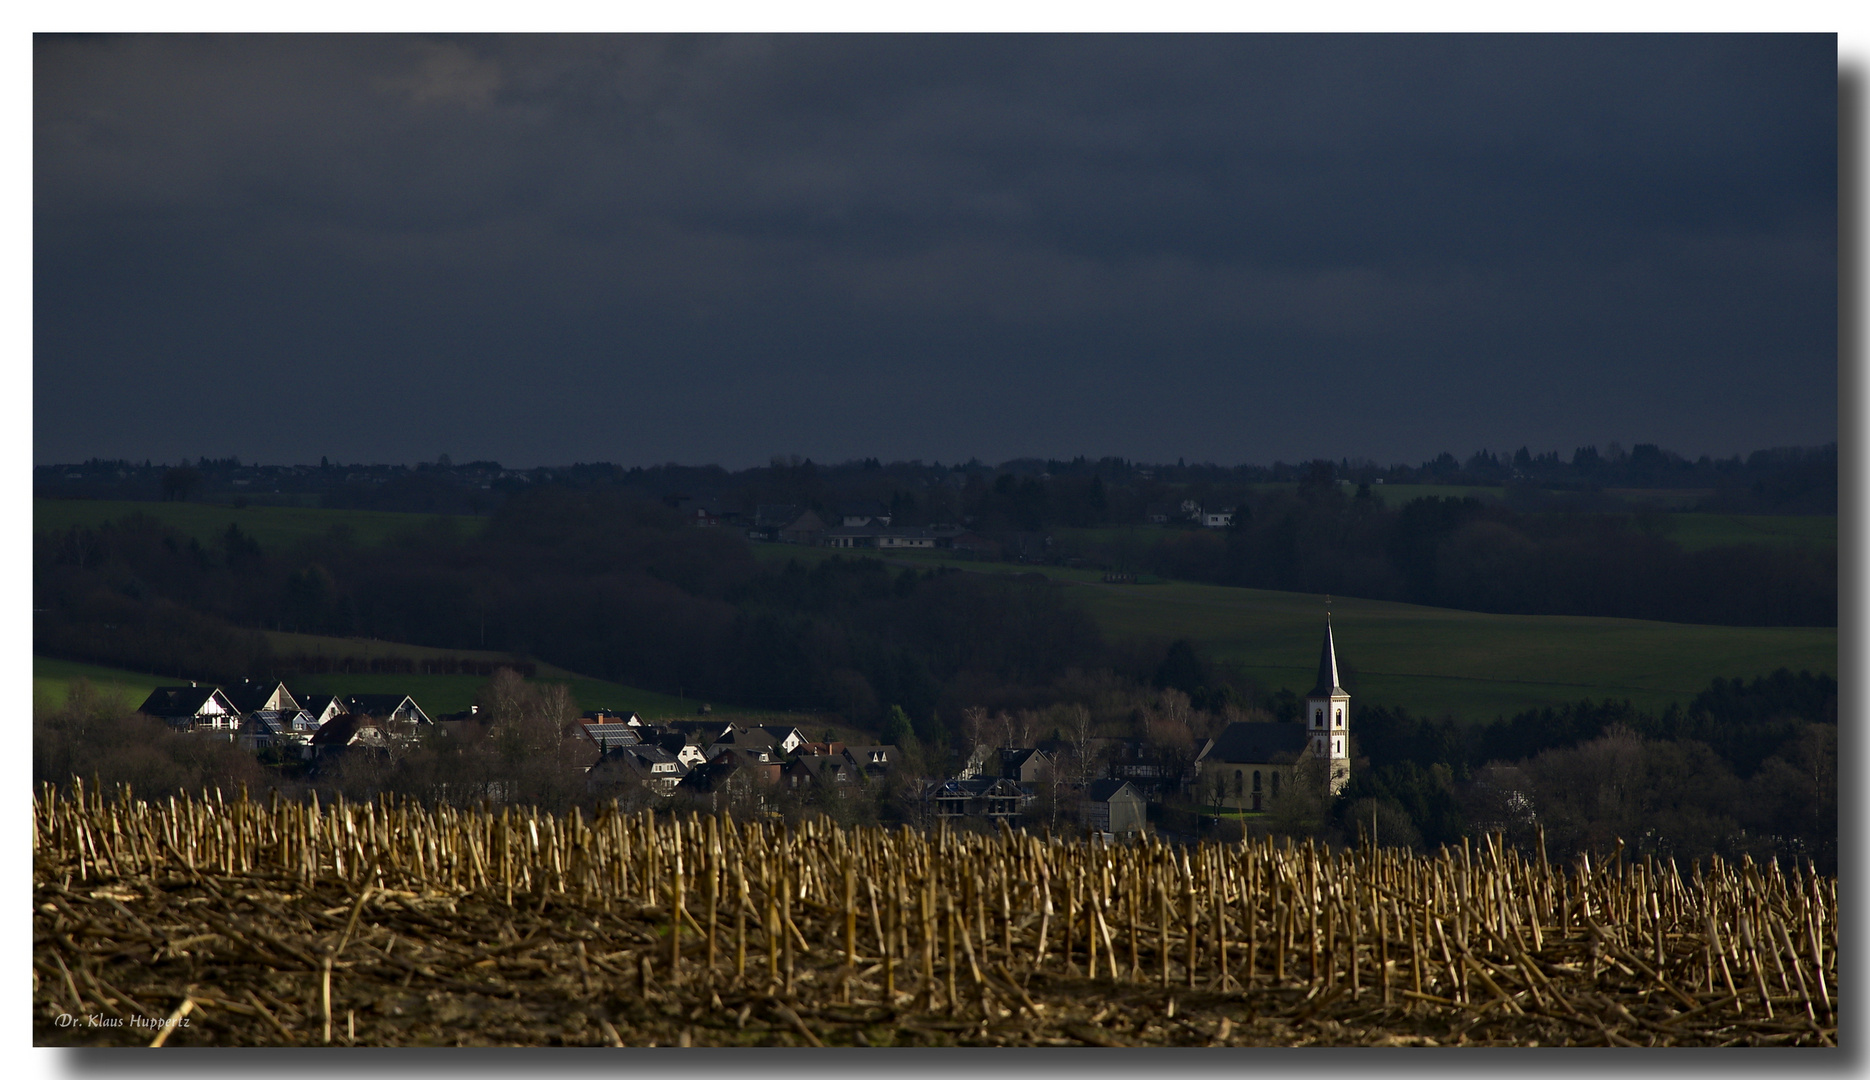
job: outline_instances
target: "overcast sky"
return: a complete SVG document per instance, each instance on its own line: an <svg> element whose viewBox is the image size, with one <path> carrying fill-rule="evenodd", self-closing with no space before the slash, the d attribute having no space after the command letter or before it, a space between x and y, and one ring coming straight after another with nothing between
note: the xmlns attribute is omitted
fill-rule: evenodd
<svg viewBox="0 0 1870 1080"><path fill-rule="evenodd" d="M1439 453L1655 442L1695 457L1837 438L1837 52L1832 36L1755 37L397 37L38 37L35 47L34 457L39 462L215 456L270 463L496 459L511 466L587 461L758 464L779 453L826 461L1098 456L1264 463L1321 456L1416 462Z"/></svg>

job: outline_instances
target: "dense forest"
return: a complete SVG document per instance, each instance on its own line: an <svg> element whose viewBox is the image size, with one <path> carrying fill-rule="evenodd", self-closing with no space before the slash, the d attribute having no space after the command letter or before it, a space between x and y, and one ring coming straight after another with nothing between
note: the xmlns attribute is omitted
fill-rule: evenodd
<svg viewBox="0 0 1870 1080"><path fill-rule="evenodd" d="M1837 617L1837 550L1741 545L1686 551L1659 533L1658 515L1521 510L1468 497L1426 497L1391 510L1376 500L1367 485L1348 495L1322 468L1309 482L1244 501L1227 530L1189 529L1173 532L1140 553L1139 562L1165 576L1249 587L1367 597L1489 612L1623 617L1734 625L1835 625Z"/></svg>

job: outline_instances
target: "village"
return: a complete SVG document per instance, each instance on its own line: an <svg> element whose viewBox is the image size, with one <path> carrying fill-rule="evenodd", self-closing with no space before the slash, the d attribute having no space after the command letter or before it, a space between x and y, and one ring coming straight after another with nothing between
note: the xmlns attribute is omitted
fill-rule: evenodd
<svg viewBox="0 0 1870 1080"><path fill-rule="evenodd" d="M1316 684L1305 700L1309 722L1233 722L1183 755L1166 753L1146 740L1119 740L1094 757L1051 739L974 737L962 767L949 776L911 775L898 746L812 738L798 726L707 717L647 720L633 712L593 709L560 726L554 763L581 779L585 794L600 800L638 798L706 809L770 814L782 793L840 800L891 790L918 824L973 824L989 828L1038 822L1115 839L1154 832L1150 805L1191 797L1213 815L1262 815L1297 784L1334 796L1349 781L1348 694L1340 684L1333 633L1327 620ZM156 688L137 710L182 736L226 741L271 763L313 778L359 759L390 760L431 740L457 741L486 726L479 707L431 717L409 694L296 694L277 679L215 687L195 684ZM488 802L510 802L511 791L497 779L477 793Z"/></svg>

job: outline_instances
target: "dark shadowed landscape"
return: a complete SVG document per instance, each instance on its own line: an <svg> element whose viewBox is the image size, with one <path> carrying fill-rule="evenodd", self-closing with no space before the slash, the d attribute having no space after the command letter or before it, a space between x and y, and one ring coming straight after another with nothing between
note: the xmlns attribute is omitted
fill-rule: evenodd
<svg viewBox="0 0 1870 1080"><path fill-rule="evenodd" d="M1840 700L1840 556L1852 553L1839 428L1839 73L1836 35L457 35L40 35L33 40L33 1039L38 1045L1838 1046Z"/></svg>

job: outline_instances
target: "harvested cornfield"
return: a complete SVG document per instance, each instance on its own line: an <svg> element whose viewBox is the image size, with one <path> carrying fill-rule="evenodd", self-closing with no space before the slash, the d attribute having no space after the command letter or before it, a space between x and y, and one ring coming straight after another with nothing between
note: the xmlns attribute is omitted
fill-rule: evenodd
<svg viewBox="0 0 1870 1080"><path fill-rule="evenodd" d="M595 818L378 804L325 806L212 798L153 804L84 793L41 792L34 805L34 1037L40 1045L1837 1045L1836 879L1744 862L1684 878L1673 865L1615 858L1556 867L1490 842L1426 858L1393 850L1330 851L1264 842L1193 847L1047 840L1025 834L859 829L601 813Z"/></svg>

